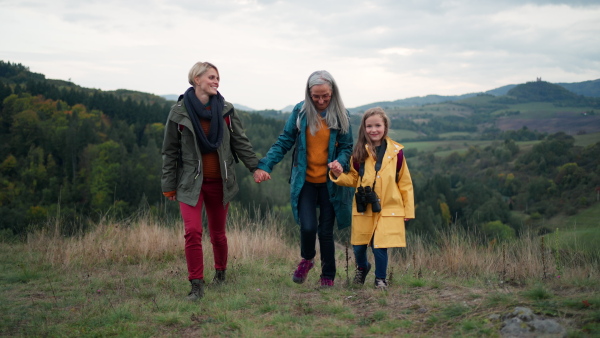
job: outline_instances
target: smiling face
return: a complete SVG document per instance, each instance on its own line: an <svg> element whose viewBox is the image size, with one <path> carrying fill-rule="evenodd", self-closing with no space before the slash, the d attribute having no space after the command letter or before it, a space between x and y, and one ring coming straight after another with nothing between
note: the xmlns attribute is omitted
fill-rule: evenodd
<svg viewBox="0 0 600 338"><path fill-rule="evenodd" d="M381 115L372 115L365 120L365 124L364 126L366 135L371 141L374 146L379 146L386 134L386 128L384 120Z"/></svg>
<svg viewBox="0 0 600 338"><path fill-rule="evenodd" d="M217 70L213 68L208 68L202 75L198 76L194 79L195 86L195 90L196 94L202 102L202 97L208 98L213 95L217 95L217 90L219 86L220 78Z"/></svg>
<svg viewBox="0 0 600 338"><path fill-rule="evenodd" d="M326 84L321 84L319 85L315 85L310 88L310 93L312 101L316 108L318 112L322 112L328 107L331 100L332 90L330 86Z"/></svg>

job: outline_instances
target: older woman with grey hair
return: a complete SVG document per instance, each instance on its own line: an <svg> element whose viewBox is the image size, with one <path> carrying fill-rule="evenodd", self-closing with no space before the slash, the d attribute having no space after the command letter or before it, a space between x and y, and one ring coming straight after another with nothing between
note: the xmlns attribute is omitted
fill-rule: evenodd
<svg viewBox="0 0 600 338"><path fill-rule="evenodd" d="M281 161L286 153L295 146L290 182L291 186L291 204L295 220L300 226L300 249L302 258L293 275L293 282L302 283L306 280L309 271L313 268L317 235L320 244L321 266L320 285L324 287L333 286L336 273L335 250L333 235L334 224L336 220L340 229L351 225L352 189L331 183L328 173L328 163L337 160L347 171L353 146L352 136L348 113L341 98L337 84L329 72L322 70L311 74L308 79L305 92L305 99L295 106L281 134L265 156L259 161L258 168L254 173L255 181L259 182L270 179L270 173L275 165Z"/></svg>

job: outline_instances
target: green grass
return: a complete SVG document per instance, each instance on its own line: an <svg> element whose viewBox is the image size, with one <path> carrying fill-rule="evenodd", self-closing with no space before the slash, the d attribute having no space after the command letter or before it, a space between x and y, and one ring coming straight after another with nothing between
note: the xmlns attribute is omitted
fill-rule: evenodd
<svg viewBox="0 0 600 338"><path fill-rule="evenodd" d="M554 231L558 228L558 233L551 234L547 235L549 241L552 245L564 248L576 249L581 251L590 252L600 258L600 248L597 246L600 241L600 204L596 203L586 209L581 211L575 215L567 217L560 217L553 221L550 230Z"/></svg>
<svg viewBox="0 0 600 338"><path fill-rule="evenodd" d="M0 284L2 292L0 300L0 335L51 336L176 336L188 335L201 336L332 336L449 335L496 335L498 324L481 319L487 314L509 312L514 304L536 306L550 311L549 305L540 305L535 302L548 297L536 287L523 292L523 296L498 294L496 288L477 283L478 292L488 293L489 302L482 302L470 293L472 289L462 290L449 284L443 284L440 290L424 288L422 284L400 284L392 287L386 292L380 292L369 287L347 288L341 283L332 289L318 289L318 273L312 273L304 285L292 284L290 277L291 264L281 265L245 263L230 271L233 281L223 286L207 285L205 298L193 304L184 300L189 285L183 278L165 273L173 264L184 270L183 259L168 263L148 263L143 269L138 265L129 265L68 269L40 269L38 280L1 279ZM24 248L1 246L3 267L16 262L32 264ZM560 306L576 310L587 316L591 308L569 300L567 296ZM599 299L591 291L580 293L579 299L587 299L596 308ZM412 293L408 296L402 291L412 286Z"/></svg>
<svg viewBox="0 0 600 338"><path fill-rule="evenodd" d="M392 120L396 116L417 116L421 115L442 116L448 116L452 115L461 116L468 116L472 114L472 110L469 108L450 103L442 103L438 104L430 104L421 106L413 107L398 107L385 110Z"/></svg>
<svg viewBox="0 0 600 338"><path fill-rule="evenodd" d="M450 272L424 264L426 252L417 254L417 259L404 261L395 256L390 259L390 271L394 271L394 278L387 291L374 290L372 272L364 286L346 285L345 258L341 250L337 251L338 273L334 288L320 289L319 284L319 263L310 273L306 283L298 285L292 282L291 275L297 261L297 243L282 248L275 254L243 257L240 253L231 254L226 285L207 284L204 298L197 302L185 301L189 286L183 249L162 259L137 257L132 260L96 257L86 261L65 264L59 259L52 265L45 255L57 246L64 246L66 239L51 238L39 242L41 246L19 243L0 243L0 336L63 336L68 337L91 336L332 336L498 336L501 320L489 320L490 315L500 315L510 312L517 306L524 306L561 320L566 313L570 320L561 322L573 333L597 332L600 328L591 324L600 320L597 275L561 280L542 280L534 274L530 280L522 280L518 285L500 284L495 273L479 275L476 268L468 268L469 274ZM214 273L211 268L210 244L206 241L205 278L210 281ZM248 240L257 230L251 227L242 234L227 233L233 243L240 239ZM429 253L437 261L446 258L447 253L431 249ZM453 248L466 253L474 246L465 241L465 248ZM412 267L413 262L419 265L418 279ZM246 247L261 245L242 242L239 246ZM482 248L480 253L489 252L489 248ZM112 238L98 245L108 245ZM165 234L156 232L157 239ZM348 278L353 275L351 265Z"/></svg>
<svg viewBox="0 0 600 338"><path fill-rule="evenodd" d="M436 156L444 156L444 152L461 151L465 151L471 146L475 146L484 147L492 143L494 141L480 141L458 140L445 140L441 141L430 141L408 142L404 142L403 145L408 149L416 149L420 152L428 152L433 151Z"/></svg>
<svg viewBox="0 0 600 338"><path fill-rule="evenodd" d="M429 141L407 142L402 143L406 149L416 149L420 152L433 152L436 157L445 157L454 152L458 152L460 154L467 152L469 148L474 147L484 148L495 142L499 142L500 141L482 140L441 140L437 141ZM517 144L522 149L530 148L533 144L539 143L539 141L528 141L524 142L517 142Z"/></svg>
<svg viewBox="0 0 600 338"><path fill-rule="evenodd" d="M455 137L465 137L472 136L476 135L474 133L466 132L449 132L445 133L442 133L438 135L440 138L445 139L449 139Z"/></svg>
<svg viewBox="0 0 600 338"><path fill-rule="evenodd" d="M389 129L389 133L388 131L389 136L392 140L399 141L405 139L413 139L419 136L417 132L409 130L397 129Z"/></svg>
<svg viewBox="0 0 600 338"><path fill-rule="evenodd" d="M575 145L578 146L582 146L584 147L590 145L595 144L600 141L600 133L588 133L590 134L576 135L574 136L575 140Z"/></svg>
<svg viewBox="0 0 600 338"><path fill-rule="evenodd" d="M532 300L543 300L552 298L553 296L552 292L545 287L545 286L538 284L536 285L535 285L531 288L523 292L524 296Z"/></svg>
<svg viewBox="0 0 600 338"><path fill-rule="evenodd" d="M555 117L557 113L567 112L578 113L592 110L592 107L556 107L553 103L545 102L528 102L530 103L514 104L507 109L500 110L493 113L493 115L501 115L505 111L520 111L520 115L514 115L518 118L542 119Z"/></svg>

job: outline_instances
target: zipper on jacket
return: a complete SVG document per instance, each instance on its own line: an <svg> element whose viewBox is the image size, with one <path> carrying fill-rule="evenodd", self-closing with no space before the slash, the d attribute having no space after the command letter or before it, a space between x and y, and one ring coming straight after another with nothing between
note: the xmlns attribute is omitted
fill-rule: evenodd
<svg viewBox="0 0 600 338"><path fill-rule="evenodd" d="M225 180L227 183L228 179L228 176L227 165L226 161L222 161L224 162L225 174Z"/></svg>
<svg viewBox="0 0 600 338"><path fill-rule="evenodd" d="M198 175L199 177L200 171L200 165L201 161L199 159L198 161L197 174L196 174L194 179L197 179Z"/></svg>

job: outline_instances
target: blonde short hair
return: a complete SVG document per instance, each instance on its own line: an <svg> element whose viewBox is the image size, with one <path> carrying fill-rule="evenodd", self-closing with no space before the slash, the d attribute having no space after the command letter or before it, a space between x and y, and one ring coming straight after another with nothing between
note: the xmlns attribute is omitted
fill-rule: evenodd
<svg viewBox="0 0 600 338"><path fill-rule="evenodd" d="M197 63L193 65L189 72L188 76L188 80L190 84L190 85L195 86L194 79L197 77L201 76L207 71L212 68L216 70L218 74L219 72L216 66L211 63L207 62L197 62Z"/></svg>

